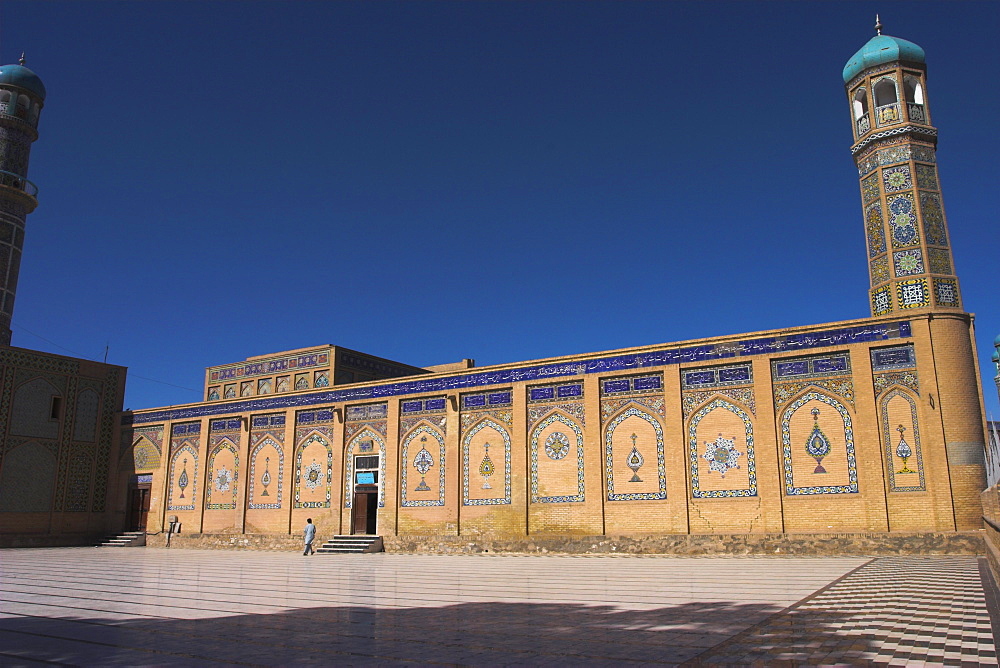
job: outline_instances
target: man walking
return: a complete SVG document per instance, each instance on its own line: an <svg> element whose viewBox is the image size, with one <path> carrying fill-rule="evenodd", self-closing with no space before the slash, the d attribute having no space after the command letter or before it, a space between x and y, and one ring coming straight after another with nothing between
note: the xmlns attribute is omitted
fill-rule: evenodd
<svg viewBox="0 0 1000 668"><path fill-rule="evenodd" d="M312 519L308 517L307 522L305 527L304 534L305 548L303 556L307 556L314 553L313 542L315 537L316 529L315 525L312 523Z"/></svg>

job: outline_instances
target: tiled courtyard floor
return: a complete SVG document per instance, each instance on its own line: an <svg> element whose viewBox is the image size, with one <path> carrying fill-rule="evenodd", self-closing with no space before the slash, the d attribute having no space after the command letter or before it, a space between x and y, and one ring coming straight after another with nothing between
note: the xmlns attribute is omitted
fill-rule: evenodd
<svg viewBox="0 0 1000 668"><path fill-rule="evenodd" d="M976 557L681 558L650 556L438 556L390 554L304 557L296 553L131 549L63 548L0 551L0 665L290 665L455 664L478 665L765 664L996 665L996 653Z"/></svg>

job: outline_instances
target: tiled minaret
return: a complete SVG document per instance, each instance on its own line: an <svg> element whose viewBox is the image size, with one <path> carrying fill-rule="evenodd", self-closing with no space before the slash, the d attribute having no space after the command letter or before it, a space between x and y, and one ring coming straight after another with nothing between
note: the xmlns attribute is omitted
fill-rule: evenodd
<svg viewBox="0 0 1000 668"><path fill-rule="evenodd" d="M869 296L873 316L930 309L958 312L962 309L958 282L955 273L936 165L937 128L932 127L927 95L925 55L923 49L912 42L881 34L881 23L876 19L876 35L850 59L842 72L853 119L854 144L851 149L859 172L871 284Z"/></svg>
<svg viewBox="0 0 1000 668"><path fill-rule="evenodd" d="M23 245L26 215L35 210L37 189L27 178L31 144L38 138L37 124L46 93L44 86L38 76L24 65L23 54L18 65L0 65L0 345L10 345L11 335L10 327Z"/></svg>

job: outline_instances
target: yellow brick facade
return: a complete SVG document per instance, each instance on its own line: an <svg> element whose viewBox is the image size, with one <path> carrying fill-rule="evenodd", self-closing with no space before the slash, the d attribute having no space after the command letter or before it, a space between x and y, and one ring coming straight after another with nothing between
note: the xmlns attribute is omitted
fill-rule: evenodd
<svg viewBox="0 0 1000 668"><path fill-rule="evenodd" d="M234 402L211 402L127 414L122 442L134 444L118 477L123 489L137 476L150 476L152 502L145 529L159 531L175 516L188 533L295 534L310 516L323 535L374 532L387 536L418 535L516 537L589 535L642 536L693 533L774 533L952 531L981 527L980 493L984 486L982 405L975 383L970 315L928 314L905 319L880 318L493 367L466 369L350 386L329 392L292 391L286 397ZM148 452L151 432L161 444L161 455L136 468L140 452ZM358 525L364 503L373 503L374 524Z"/></svg>

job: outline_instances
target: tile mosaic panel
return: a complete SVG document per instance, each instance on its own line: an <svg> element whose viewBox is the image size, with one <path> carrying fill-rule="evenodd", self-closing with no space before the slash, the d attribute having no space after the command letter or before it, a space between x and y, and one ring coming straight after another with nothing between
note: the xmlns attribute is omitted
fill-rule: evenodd
<svg viewBox="0 0 1000 668"><path fill-rule="evenodd" d="M913 187L912 179L909 166L907 164L894 167L882 168L883 187L886 193L891 193L909 189Z"/></svg>
<svg viewBox="0 0 1000 668"><path fill-rule="evenodd" d="M788 358L771 361L772 377L776 380L803 377L818 377L834 375L849 375L851 371L850 354L847 352L828 355L800 358Z"/></svg>
<svg viewBox="0 0 1000 668"><path fill-rule="evenodd" d="M874 322L856 326L688 347L655 349L631 354L485 371L426 379L411 380L319 392L277 396L251 400L159 410L123 415L122 424L141 424L160 421L187 419L232 413L282 409L426 393L439 393L460 389L527 381L548 380L558 377L646 368L817 348L912 337L912 332L909 321Z"/></svg>
<svg viewBox="0 0 1000 668"><path fill-rule="evenodd" d="M530 450L531 464L530 469L531 503L569 503L585 501L584 442L582 429L574 420L553 411L532 430L530 441ZM574 466L576 475L576 489L574 494L558 495L539 495L539 449L548 461L544 468L553 469L553 462L560 462L559 466ZM540 438L551 425L565 427L565 431L553 431L546 438L544 442L540 443ZM575 449L575 458L571 456ZM571 436L567 436L566 432L570 432Z"/></svg>
<svg viewBox="0 0 1000 668"><path fill-rule="evenodd" d="M511 503L511 442L508 430L501 424L489 418L484 418L477 422L463 437L463 505L467 506L488 505L506 505ZM489 429L499 434L503 442L503 453L494 452L494 456L503 456L503 483L504 495L491 498L471 498L470 489L470 471L474 467L479 477L483 480L481 486L483 490L491 489L490 479L496 474L496 467L490 455L488 445L485 449L486 454L475 462L471 461L471 446L476 435L485 429Z"/></svg>
<svg viewBox="0 0 1000 668"><path fill-rule="evenodd" d="M925 271L921 249L909 249L911 250L896 251L892 252L893 260L894 273L896 277L902 277L924 273Z"/></svg>
<svg viewBox="0 0 1000 668"><path fill-rule="evenodd" d="M650 375L604 379L600 380L600 390L601 396L656 393L662 390L662 374Z"/></svg>
<svg viewBox="0 0 1000 668"><path fill-rule="evenodd" d="M916 368L915 352L912 343L907 345L884 348L872 349L870 353L873 371L883 371L893 369L899 369Z"/></svg>
<svg viewBox="0 0 1000 668"><path fill-rule="evenodd" d="M681 379L682 389L703 389L713 387L753 384L752 363L741 363L743 364L729 366L693 369L686 369L681 372Z"/></svg>
<svg viewBox="0 0 1000 668"><path fill-rule="evenodd" d="M234 435L229 434L225 435L212 435L210 442L211 451L208 461L208 468L209 478L206 485L206 497L205 501L207 510L218 510L235 509L238 496L239 473L238 434ZM219 464L220 454L225 461Z"/></svg>
<svg viewBox="0 0 1000 668"><path fill-rule="evenodd" d="M948 244L947 234L941 200L938 194L921 191L919 194L925 239L928 244L944 246Z"/></svg>
<svg viewBox="0 0 1000 668"><path fill-rule="evenodd" d="M194 510L197 496L198 466L197 441L183 440L172 446L175 450L171 462L167 507L168 511L177 511Z"/></svg>
<svg viewBox="0 0 1000 668"><path fill-rule="evenodd" d="M315 367L329 364L329 353L312 352L298 355L286 356L250 363L241 363L209 369L209 379L213 382L244 377L250 377L267 374L273 374L281 371Z"/></svg>
<svg viewBox="0 0 1000 668"><path fill-rule="evenodd" d="M710 399L721 395L738 402L749 409L751 413L755 415L755 397L753 387L738 387L734 388L724 387L716 389L697 391L685 391L682 396L682 413L686 420L692 412Z"/></svg>
<svg viewBox="0 0 1000 668"><path fill-rule="evenodd" d="M899 386L908 388L919 396L919 385L917 372L914 370L901 370L899 371L891 371L874 374L873 381L876 395L880 394L894 386Z"/></svg>
<svg viewBox="0 0 1000 668"><path fill-rule="evenodd" d="M866 235L870 258L879 255L886 251L886 243L881 204L878 201L866 207L865 212Z"/></svg>
<svg viewBox="0 0 1000 668"><path fill-rule="evenodd" d="M901 144L881 150L877 153L879 164L886 165L901 162L908 161L911 156L910 146L906 144Z"/></svg>
<svg viewBox="0 0 1000 668"><path fill-rule="evenodd" d="M872 260L870 264L870 268L871 286L874 287L889 280L889 270L888 257L883 255Z"/></svg>
<svg viewBox="0 0 1000 668"><path fill-rule="evenodd" d="M936 151L932 146L916 145L912 145L911 150L914 160L931 163L936 162Z"/></svg>
<svg viewBox="0 0 1000 668"><path fill-rule="evenodd" d="M296 413L296 424L301 425L326 424L333 422L334 418L334 413L332 409L320 409L318 410L312 410L300 411Z"/></svg>
<svg viewBox="0 0 1000 668"><path fill-rule="evenodd" d="M855 395L852 378L832 378L826 379L818 378L799 382L775 385L773 389L775 406L776 410L787 403L804 390L810 388L820 388L834 395L838 396L854 408Z"/></svg>
<svg viewBox="0 0 1000 668"><path fill-rule="evenodd" d="M376 420L383 420L387 418L388 412L388 404L384 402L383 403L353 406L347 406L345 413L345 420L349 422Z"/></svg>
<svg viewBox="0 0 1000 668"><path fill-rule="evenodd" d="M857 467L855 457L852 420L847 409L833 398L818 392L809 392L791 404L783 413L781 423L785 493L790 496L850 493L858 493ZM827 437L817 427L802 443L796 442L793 446L790 425L793 415L805 405L813 401L817 401L827 404L839 414L843 423L846 455L847 483L839 485L819 485L797 486L794 481L793 460L793 447L803 449L808 457L818 462L814 474L826 474L821 461L831 456L838 457L840 453L833 452L833 448ZM812 466L810 461L806 466Z"/></svg>
<svg viewBox="0 0 1000 668"><path fill-rule="evenodd" d="M915 164L915 170L916 180L918 188L928 190L939 190L936 167L932 165Z"/></svg>
<svg viewBox="0 0 1000 668"><path fill-rule="evenodd" d="M926 278L917 278L900 281L896 284L897 301L900 309L918 308L930 305L930 296Z"/></svg>
<svg viewBox="0 0 1000 668"><path fill-rule="evenodd" d="M528 388L528 402L532 403L554 401L563 401L583 398L583 382L577 382L575 383L556 385L534 386Z"/></svg>
<svg viewBox="0 0 1000 668"><path fill-rule="evenodd" d="M617 415L605 428L605 474L607 486L607 501L659 500L667 498L665 475L663 432L659 420L638 406L632 405ZM630 452L625 448L614 448L614 435L617 428L631 417L636 417L648 423L655 433L655 449L658 492L628 492L627 488L630 483L643 481L639 478L639 472L645 463L641 455L636 456L635 433L632 434L633 445ZM615 478L616 456L633 472L631 479L620 480Z"/></svg>
<svg viewBox="0 0 1000 668"><path fill-rule="evenodd" d="M935 302L937 306L950 307L961 307L959 296L957 280L948 278L933 278L934 292Z"/></svg>
<svg viewBox="0 0 1000 668"><path fill-rule="evenodd" d="M115 414L109 408L120 404L122 398L119 394L119 371L113 368L108 374L103 385L103 393L102 406L105 407L100 417L98 442L95 458L95 470L102 471L109 470L112 446L114 441ZM108 496L107 492L108 476L101 475L95 477L92 512L100 513L105 511L105 504Z"/></svg>
<svg viewBox="0 0 1000 668"><path fill-rule="evenodd" d="M861 183L863 202L866 205L878 200L880 196L879 179L879 174L874 174L866 178L862 179Z"/></svg>
<svg viewBox="0 0 1000 668"><path fill-rule="evenodd" d="M889 313L893 310L892 305L891 286L885 286L883 287L871 290L871 308L873 316L881 316Z"/></svg>
<svg viewBox="0 0 1000 668"><path fill-rule="evenodd" d="M919 244L919 234L917 230L917 218L914 205L914 197L912 193L906 192L887 198L887 206L889 210L889 223L891 243L893 248L907 247Z"/></svg>
<svg viewBox="0 0 1000 668"><path fill-rule="evenodd" d="M539 403L528 406L528 425L532 426L556 410L561 411L570 417L582 426L586 424L585 415L585 409L583 403Z"/></svg>
<svg viewBox="0 0 1000 668"><path fill-rule="evenodd" d="M278 441L273 433L265 432L251 436L254 443L250 456L248 484L248 508L252 510L259 509L280 509L282 504L284 469L284 461L282 443Z"/></svg>
<svg viewBox="0 0 1000 668"><path fill-rule="evenodd" d="M882 430L890 492L913 492L926 490L916 403L905 391L893 389L882 398L879 405L882 422Z"/></svg>
<svg viewBox="0 0 1000 668"><path fill-rule="evenodd" d="M401 483L400 490L402 507L428 507L445 505L446 475L446 452L444 435L438 430L425 422L407 434L402 443ZM413 493L430 492L434 491L427 483L428 474L437 466L437 498L411 498ZM418 472L420 482L410 490L409 470L411 466Z"/></svg>
<svg viewBox="0 0 1000 668"><path fill-rule="evenodd" d="M331 446L332 430L328 423L313 422L310 426L297 431L298 446L296 450L295 463L296 469L295 474L293 507L297 509L331 508L334 463L333 458L333 450ZM317 499L317 488L321 497ZM308 451L308 464L306 455Z"/></svg>
<svg viewBox="0 0 1000 668"><path fill-rule="evenodd" d="M953 274L951 262L950 253L948 249L934 248L927 248L927 256L930 273L939 274Z"/></svg>
<svg viewBox="0 0 1000 668"><path fill-rule="evenodd" d="M66 486L66 492L65 511L70 512L87 512L90 499L93 465L91 453L84 451L77 451L70 454L70 463Z"/></svg>
<svg viewBox="0 0 1000 668"><path fill-rule="evenodd" d="M689 463L693 498L719 498L748 497L757 495L753 435L753 424L748 414L738 407L722 399L717 399L702 408L692 417L689 427ZM743 443L744 451L740 451L736 436L727 439L724 434L719 433L718 438L705 442L704 453L699 446L699 424L715 410L724 410L732 413L743 423ZM717 474L724 480L727 472L745 467L747 475L746 487L723 489L702 489L702 478ZM702 460L706 461L707 465L702 464Z"/></svg>

